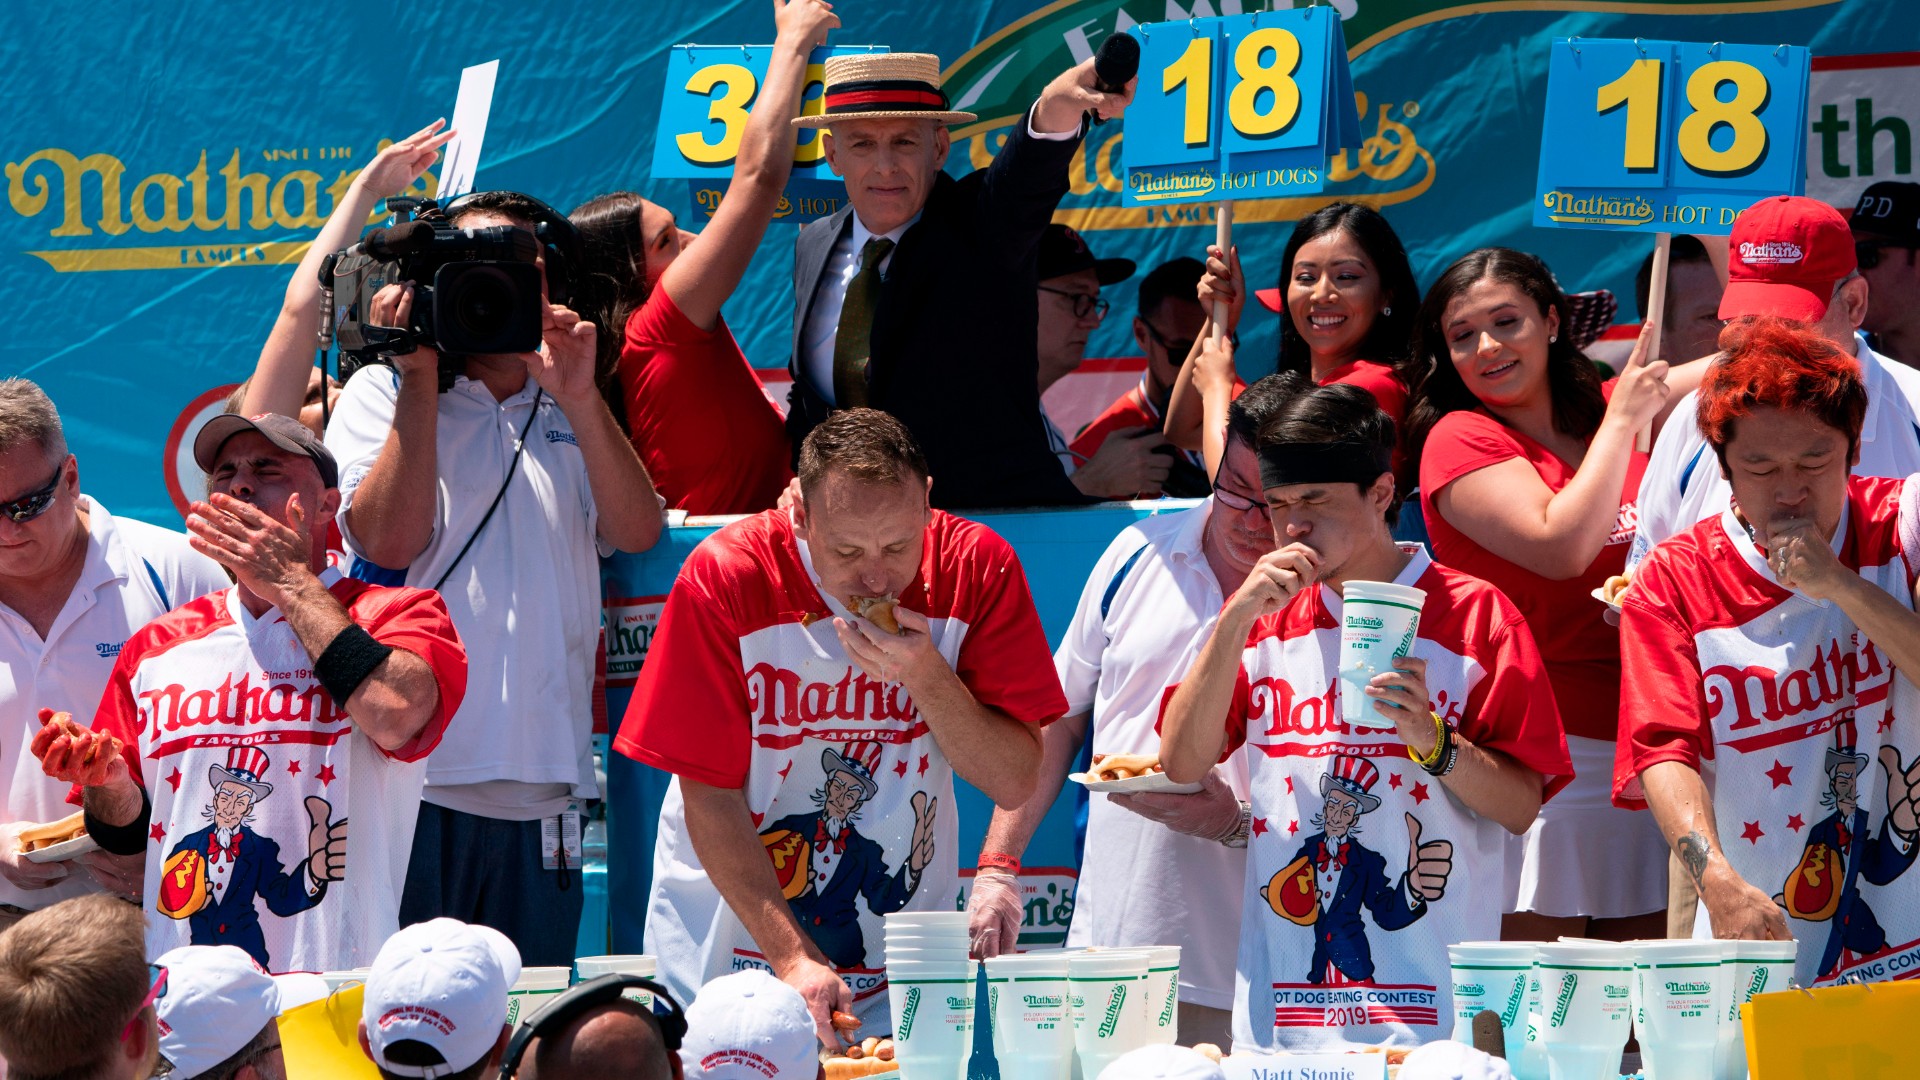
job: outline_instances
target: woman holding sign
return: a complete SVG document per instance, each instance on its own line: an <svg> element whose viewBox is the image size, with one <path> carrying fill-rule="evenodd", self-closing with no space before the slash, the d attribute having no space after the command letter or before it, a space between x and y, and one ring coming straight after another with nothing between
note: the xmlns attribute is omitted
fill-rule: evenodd
<svg viewBox="0 0 1920 1080"><path fill-rule="evenodd" d="M1531 254L1488 247L1464 256L1445 271L1418 310L1407 448L1415 461L1435 557L1442 563L1490 581L1520 606L1537 638L1564 722L1577 777L1511 848L1510 878L1519 888L1504 928L1508 938L1549 941L1562 934L1623 939L1664 936L1665 858L1661 837L1651 823L1610 807L1608 788L1618 716L1620 670L1618 633L1590 592L1621 572L1635 531L1637 491L1648 455L1634 450L1635 434L1656 421L1675 389L1666 362L1646 362L1644 334L1620 378L1605 383L1568 336L1568 303L1545 264Z"/></svg>
<svg viewBox="0 0 1920 1080"><path fill-rule="evenodd" d="M739 283L776 209L791 171L797 136L789 121L799 113L809 54L839 22L829 4L816 0L775 0L776 40L766 79L741 138L737 166L725 197L697 241L667 209L629 191L601 195L576 208L569 217L581 234L584 264L577 283L582 318L625 333L600 335L598 366L602 386L617 417L622 417L639 456L668 505L695 514L739 514L770 508L791 477L790 452L782 420L721 316L721 307Z"/></svg>
<svg viewBox="0 0 1920 1080"><path fill-rule="evenodd" d="M1395 370L1406 354L1419 290L1401 241L1385 218L1372 208L1349 203L1333 203L1300 220L1286 244L1281 263L1286 273L1280 287L1256 294L1264 306L1283 315L1276 371L1300 371L1317 385L1354 384L1369 392L1402 432L1406 415L1406 387ZM1209 326L1177 379L1169 405L1165 433L1169 441L1186 449L1204 449L1210 474L1217 469L1227 405L1245 386L1235 376L1229 352L1203 348L1212 336ZM1238 252L1209 247L1206 275L1199 286L1202 305L1226 304L1229 334L1235 331L1246 298Z"/></svg>

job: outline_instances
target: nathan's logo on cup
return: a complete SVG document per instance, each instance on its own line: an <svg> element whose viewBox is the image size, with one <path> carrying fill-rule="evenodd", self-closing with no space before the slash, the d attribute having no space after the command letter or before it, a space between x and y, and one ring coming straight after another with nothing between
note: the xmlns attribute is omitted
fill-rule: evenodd
<svg viewBox="0 0 1920 1080"><path fill-rule="evenodd" d="M1481 997L1485 996L1486 992L1485 986L1481 984L1462 984L1455 987L1455 993L1460 996Z"/></svg>
<svg viewBox="0 0 1920 1080"><path fill-rule="evenodd" d="M1103 1038L1111 1037L1116 1031L1127 993L1127 987L1123 984L1116 984L1113 989L1102 1021L1098 1029L1098 1035Z"/></svg>
<svg viewBox="0 0 1920 1080"><path fill-rule="evenodd" d="M919 987L909 987L906 994L900 1020L897 1026L899 1039L905 1040L910 1038L921 999L921 991Z"/></svg>
<svg viewBox="0 0 1920 1080"><path fill-rule="evenodd" d="M1000 993L998 986L989 986L989 993L990 1009L997 1010Z"/></svg>
<svg viewBox="0 0 1920 1080"><path fill-rule="evenodd" d="M1698 995L1709 994L1713 991L1710 984L1703 982L1687 982L1669 981L1664 984L1667 993L1674 995Z"/></svg>
<svg viewBox="0 0 1920 1080"><path fill-rule="evenodd" d="M945 999L948 1007L954 1009L971 1009L974 1003L972 997L954 996L950 996Z"/></svg>
<svg viewBox="0 0 1920 1080"><path fill-rule="evenodd" d="M1502 1026L1511 1029L1517 1024L1527 991L1527 978L1523 975L1515 979L1507 1002L1501 1013Z"/></svg>
<svg viewBox="0 0 1920 1080"><path fill-rule="evenodd" d="M1562 975L1562 984L1555 1007L1550 1018L1551 1025L1557 1028L1564 1025L1577 987L1578 977L1576 973L1568 972Z"/></svg>
<svg viewBox="0 0 1920 1080"><path fill-rule="evenodd" d="M1027 994L1022 997L1023 1003L1030 1008L1060 1008L1065 1006L1067 1000L1061 995L1045 995ZM998 991L994 990L996 996Z"/></svg>
<svg viewBox="0 0 1920 1080"><path fill-rule="evenodd" d="M1177 999L1177 984L1174 992L1169 994L1156 1021L1156 1025L1163 1028L1171 1026L1174 1022Z"/></svg>
<svg viewBox="0 0 1920 1080"><path fill-rule="evenodd" d="M1349 625L1361 628L1376 630L1384 628L1385 624L1383 620L1367 616L1357 616L1349 620Z"/></svg>
<svg viewBox="0 0 1920 1080"><path fill-rule="evenodd" d="M1799 245L1786 241L1768 241L1756 243L1748 241L1738 246L1741 260L1751 265L1781 265L1801 262L1804 258L1804 251Z"/></svg>
<svg viewBox="0 0 1920 1080"><path fill-rule="evenodd" d="M1607 984L1602 987L1603 995L1609 999L1620 1000L1629 998L1631 991L1627 985Z"/></svg>

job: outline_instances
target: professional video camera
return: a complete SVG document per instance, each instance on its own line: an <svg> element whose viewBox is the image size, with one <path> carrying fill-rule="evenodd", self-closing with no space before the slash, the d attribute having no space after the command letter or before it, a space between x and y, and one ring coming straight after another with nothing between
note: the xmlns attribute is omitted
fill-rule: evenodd
<svg viewBox="0 0 1920 1080"><path fill-rule="evenodd" d="M429 346L441 353L440 389L449 389L465 355L532 352L540 346L545 309L541 292L542 272L535 259L546 249L548 294L556 304L566 302L566 266L578 240L566 219L532 199L545 212L534 233L514 226L454 228L449 211L459 214L462 198L443 209L435 201L393 198L387 204L397 223L373 231L352 247L328 256L319 269L323 289L340 298L336 317L328 321L339 343L343 379L365 363L390 363L390 356ZM412 312L407 326L382 326L368 320L372 298L384 285L415 282Z"/></svg>

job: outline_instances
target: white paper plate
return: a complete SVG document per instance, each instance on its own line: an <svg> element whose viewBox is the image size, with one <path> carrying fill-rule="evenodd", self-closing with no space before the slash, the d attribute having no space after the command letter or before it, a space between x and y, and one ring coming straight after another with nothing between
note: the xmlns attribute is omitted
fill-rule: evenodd
<svg viewBox="0 0 1920 1080"><path fill-rule="evenodd" d="M23 854L26 859L35 863L45 863L66 861L100 849L96 840L88 834L83 834L67 841Z"/></svg>
<svg viewBox="0 0 1920 1080"><path fill-rule="evenodd" d="M1621 610L1620 605L1616 602L1610 602L1606 600L1603 589L1598 587L1589 592L1593 597L1608 607L1615 615L1619 614Z"/></svg>
<svg viewBox="0 0 1920 1080"><path fill-rule="evenodd" d="M1106 780L1095 779L1091 773L1076 772L1071 774L1068 778L1084 785L1088 790L1113 794L1166 793L1189 794L1201 791L1203 786L1200 782L1186 783L1175 783L1162 772L1150 772L1124 779Z"/></svg>

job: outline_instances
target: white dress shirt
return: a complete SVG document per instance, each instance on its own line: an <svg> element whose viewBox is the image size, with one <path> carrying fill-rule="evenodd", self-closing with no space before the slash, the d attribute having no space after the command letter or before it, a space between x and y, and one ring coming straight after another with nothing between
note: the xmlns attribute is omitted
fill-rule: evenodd
<svg viewBox="0 0 1920 1080"><path fill-rule="evenodd" d="M1653 448L1638 497L1639 522L1627 565L1629 575L1654 545L1726 510L1731 504L1731 489L1721 472L1719 461L1697 426L1698 395L1696 391L1685 396L1669 416ZM1855 354L1861 364L1868 399L1860 436L1860 461L1851 472L1858 476L1905 477L1920 471L1920 372L1873 352L1861 335L1855 334Z"/></svg>

